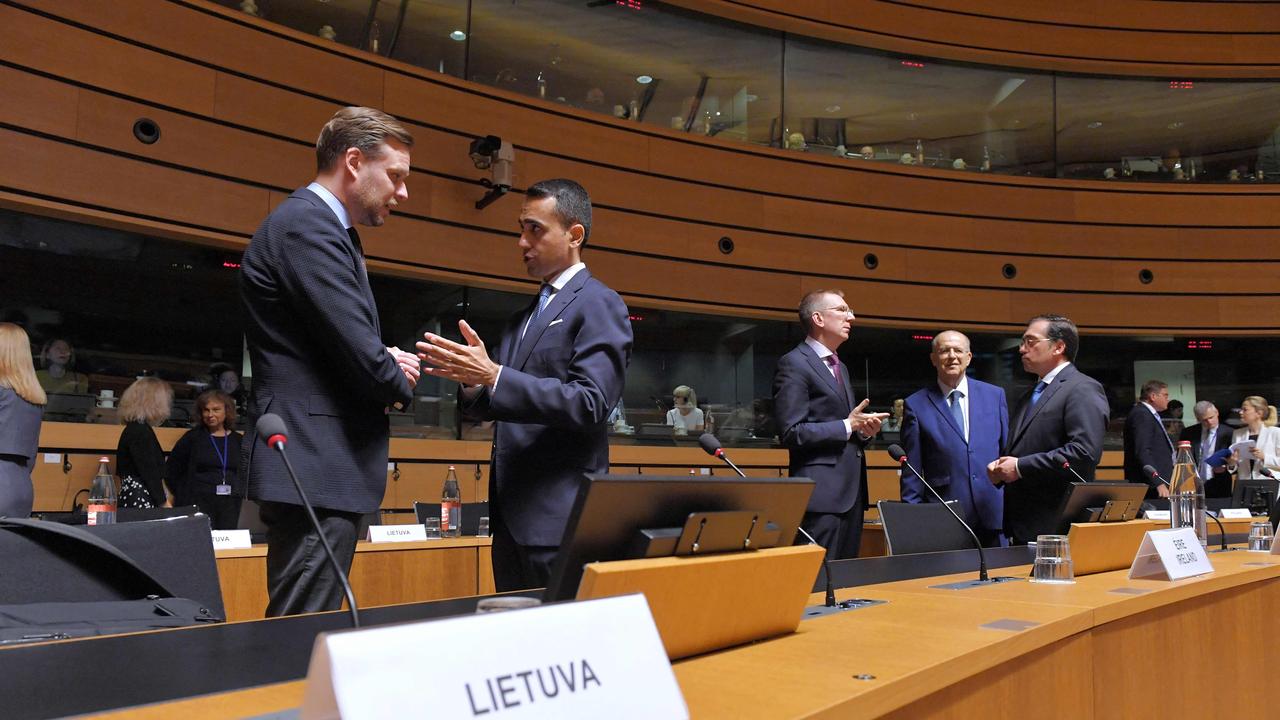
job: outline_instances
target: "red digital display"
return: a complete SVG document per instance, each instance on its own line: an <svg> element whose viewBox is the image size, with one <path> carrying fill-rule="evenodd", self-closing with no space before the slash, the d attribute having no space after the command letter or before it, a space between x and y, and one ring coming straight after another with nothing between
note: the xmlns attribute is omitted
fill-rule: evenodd
<svg viewBox="0 0 1280 720"><path fill-rule="evenodd" d="M638 10L642 9L643 4L642 0L615 0L615 4L619 6L634 10Z"/></svg>
<svg viewBox="0 0 1280 720"><path fill-rule="evenodd" d="M922 334L913 334L911 337L913 341L922 342L930 342L934 339L934 335Z"/></svg>
<svg viewBox="0 0 1280 720"><path fill-rule="evenodd" d="M925 67L925 65L923 62L908 60L902 60L901 65L905 67L917 69L921 69Z"/></svg>
<svg viewBox="0 0 1280 720"><path fill-rule="evenodd" d="M1209 350L1213 349L1213 340L1187 340L1186 349L1203 350Z"/></svg>
<svg viewBox="0 0 1280 720"><path fill-rule="evenodd" d="M1184 80L1173 80L1169 82L1169 89L1179 90L1194 89L1194 81Z"/></svg>

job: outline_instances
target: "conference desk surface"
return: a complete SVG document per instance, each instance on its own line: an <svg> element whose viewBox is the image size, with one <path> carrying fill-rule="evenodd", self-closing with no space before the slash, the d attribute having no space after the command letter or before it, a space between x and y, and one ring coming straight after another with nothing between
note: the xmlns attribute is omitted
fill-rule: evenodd
<svg viewBox="0 0 1280 720"><path fill-rule="evenodd" d="M1280 662L1280 643L1274 620L1280 612L1280 558L1240 551L1212 554L1213 574L1179 581L1128 580L1126 569L1082 577L1073 585L1047 585L1018 581L965 590L938 589L930 586L974 577L969 573L862 586L837 592L839 597L885 600L885 604L804 620L796 633L677 662L673 667L693 718L972 718L1124 718L1258 715L1267 711L1271 670ZM204 718L247 717L300 706L304 682L294 681L96 715L109 718ZM1030 568L1022 565L993 573L1025 578Z"/></svg>

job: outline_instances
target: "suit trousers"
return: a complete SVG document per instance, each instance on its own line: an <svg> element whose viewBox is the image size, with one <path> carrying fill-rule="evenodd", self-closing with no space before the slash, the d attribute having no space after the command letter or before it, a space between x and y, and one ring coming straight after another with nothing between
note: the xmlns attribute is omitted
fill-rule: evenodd
<svg viewBox="0 0 1280 720"><path fill-rule="evenodd" d="M493 525L492 550L492 563L496 592L505 592L535 588L544 588L548 586L552 567L558 552L558 546L528 546L517 543L502 523L498 522Z"/></svg>
<svg viewBox="0 0 1280 720"><path fill-rule="evenodd" d="M863 509L860 502L855 502L853 507L843 513L828 513L806 512L800 525L812 535L819 545L826 549L827 560L849 559L858 557L863 526ZM802 534L797 534L796 544L807 544L808 541Z"/></svg>
<svg viewBox="0 0 1280 720"><path fill-rule="evenodd" d="M308 519L305 506L265 501L260 504L261 518L268 527L267 576L269 599L266 618L340 609L345 596L340 582L328 561L319 537ZM339 565L349 574L354 555L360 513L315 508L319 524L330 544Z"/></svg>

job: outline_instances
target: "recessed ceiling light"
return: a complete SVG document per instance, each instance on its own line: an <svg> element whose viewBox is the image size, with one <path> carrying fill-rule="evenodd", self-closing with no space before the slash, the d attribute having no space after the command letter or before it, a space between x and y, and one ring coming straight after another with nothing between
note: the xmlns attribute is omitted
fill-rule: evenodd
<svg viewBox="0 0 1280 720"><path fill-rule="evenodd" d="M650 84L653 80L652 76L646 75L640 75L636 77L636 82L640 84Z"/></svg>
<svg viewBox="0 0 1280 720"><path fill-rule="evenodd" d="M463 30L454 30L448 35L452 40L460 42L466 40L467 36Z"/></svg>
<svg viewBox="0 0 1280 720"><path fill-rule="evenodd" d="M825 108L825 112L832 113L837 112L841 110L841 105L830 105Z"/></svg>
<svg viewBox="0 0 1280 720"><path fill-rule="evenodd" d="M1103 126L1103 123L1100 121L1093 121L1087 124L1088 129L1097 129Z"/></svg>
<svg viewBox="0 0 1280 720"><path fill-rule="evenodd" d="M745 96L746 102L754 102L758 100L758 95L753 94L749 94Z"/></svg>
<svg viewBox="0 0 1280 720"><path fill-rule="evenodd" d="M1180 121L1175 121L1168 124L1167 128L1171 130L1177 130L1183 127L1184 123Z"/></svg>

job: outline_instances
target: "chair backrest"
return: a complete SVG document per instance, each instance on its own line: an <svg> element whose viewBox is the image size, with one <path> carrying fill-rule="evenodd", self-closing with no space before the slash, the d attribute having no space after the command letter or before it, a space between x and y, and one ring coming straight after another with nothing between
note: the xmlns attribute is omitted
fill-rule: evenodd
<svg viewBox="0 0 1280 720"><path fill-rule="evenodd" d="M885 535L889 555L896 555L966 549L974 547L972 538L943 505L935 503L911 503L881 500L877 504ZM955 501L949 501L950 505L963 517L964 512Z"/></svg>
<svg viewBox="0 0 1280 720"><path fill-rule="evenodd" d="M462 503L461 533L464 536L477 536L480 517L489 515L489 502L484 502ZM414 508L417 522L422 525L427 517L440 518L441 503L414 502Z"/></svg>

